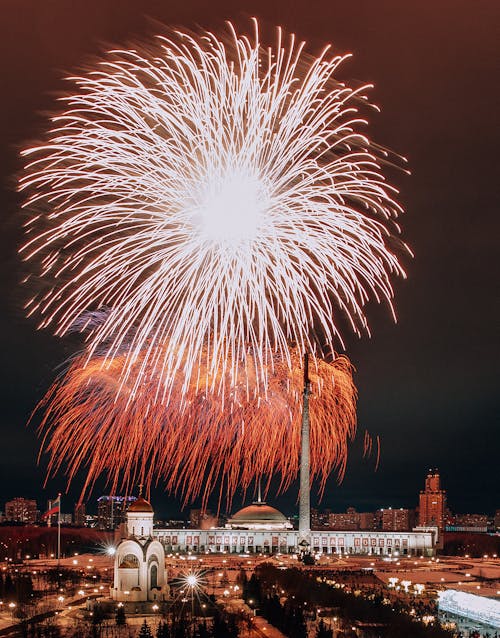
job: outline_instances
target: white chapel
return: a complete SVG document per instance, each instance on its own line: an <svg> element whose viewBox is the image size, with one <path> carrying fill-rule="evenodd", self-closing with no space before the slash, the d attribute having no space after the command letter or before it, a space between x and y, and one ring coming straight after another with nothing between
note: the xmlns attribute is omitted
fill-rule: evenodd
<svg viewBox="0 0 500 638"><path fill-rule="evenodd" d="M166 580L165 567L165 553L163 544L153 538L153 523L154 513L151 504L140 496L128 509L126 517L126 523L122 532L123 537L116 549L114 567L114 581L111 590L111 596L114 600L124 602L161 601L167 598L169 588Z"/></svg>

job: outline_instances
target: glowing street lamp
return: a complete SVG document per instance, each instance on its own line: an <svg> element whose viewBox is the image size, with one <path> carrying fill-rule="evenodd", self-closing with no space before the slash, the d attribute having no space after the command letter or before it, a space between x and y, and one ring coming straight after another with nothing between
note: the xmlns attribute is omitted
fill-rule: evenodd
<svg viewBox="0 0 500 638"><path fill-rule="evenodd" d="M407 580L402 580L401 583L401 585L404 589L407 594L408 591L408 587L412 584L411 581Z"/></svg>
<svg viewBox="0 0 500 638"><path fill-rule="evenodd" d="M188 574L185 579L186 583L190 588L194 588L196 587L198 583L198 579L196 575L194 574Z"/></svg>

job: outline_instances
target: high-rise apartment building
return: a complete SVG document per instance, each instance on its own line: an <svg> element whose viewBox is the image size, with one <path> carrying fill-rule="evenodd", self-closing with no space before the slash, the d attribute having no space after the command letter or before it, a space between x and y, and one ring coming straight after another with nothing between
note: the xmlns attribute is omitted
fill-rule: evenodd
<svg viewBox="0 0 500 638"><path fill-rule="evenodd" d="M360 530L360 514L352 507L348 507L345 513L331 513L329 516L330 529L341 530Z"/></svg>
<svg viewBox="0 0 500 638"><path fill-rule="evenodd" d="M375 530L375 512L360 512L359 515L359 523L360 521L359 530Z"/></svg>
<svg viewBox="0 0 500 638"><path fill-rule="evenodd" d="M26 499L22 497L17 497L6 503L5 508L5 520L8 521L30 524L34 524L38 518L37 504L35 500Z"/></svg>
<svg viewBox="0 0 500 638"><path fill-rule="evenodd" d="M78 527L82 527L86 525L86 512L85 503L76 503L74 509L74 514L73 521L74 525Z"/></svg>
<svg viewBox="0 0 500 638"><path fill-rule="evenodd" d="M98 521L98 528L103 530L106 529L112 530L117 528L121 523L125 522L125 515L128 508L136 499L136 497L128 497L112 495L103 495L97 499Z"/></svg>
<svg viewBox="0 0 500 638"><path fill-rule="evenodd" d="M425 489L420 492L419 507L419 526L423 527L428 526L437 526L441 533L444 528L444 521L446 502L446 492L441 489L440 480L440 476L437 470L429 470L425 483Z"/></svg>
<svg viewBox="0 0 500 638"><path fill-rule="evenodd" d="M380 523L380 529L383 531L408 531L412 529L414 525L414 512L415 511L403 508L385 508L378 511Z"/></svg>

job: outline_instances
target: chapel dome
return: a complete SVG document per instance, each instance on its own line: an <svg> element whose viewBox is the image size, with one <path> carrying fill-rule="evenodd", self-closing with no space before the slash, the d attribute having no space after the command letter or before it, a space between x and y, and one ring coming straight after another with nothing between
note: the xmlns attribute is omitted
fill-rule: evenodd
<svg viewBox="0 0 500 638"><path fill-rule="evenodd" d="M142 497L138 497L128 508L128 512L135 513L153 513L153 509L150 503Z"/></svg>

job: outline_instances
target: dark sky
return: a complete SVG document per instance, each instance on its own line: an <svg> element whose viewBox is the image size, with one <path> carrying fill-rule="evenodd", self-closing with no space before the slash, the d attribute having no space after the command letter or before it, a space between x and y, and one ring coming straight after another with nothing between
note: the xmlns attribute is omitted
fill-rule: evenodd
<svg viewBox="0 0 500 638"><path fill-rule="evenodd" d="M359 340L348 335L347 348L357 370L356 380L359 388L359 435L351 453L346 478L340 488L332 478L322 503L339 511L351 504L365 510L385 506L415 506L428 467L439 467L450 506L456 511L491 512L500 507L499 484L500 431L498 427L499 335L498 273L499 203L499 68L498 31L500 4L497 0L343 0L239 0L134 0L2 0L0 7L0 68L1 207L4 226L1 241L1 334L2 345L0 441L0 510L6 499L20 494L44 500L63 486L62 480L55 480L43 491L44 466L36 467L38 441L34 427L26 428L27 417L55 376L57 366L72 352L72 346L35 329L34 323L24 318L22 304L29 292L20 286L21 266L16 251L22 240L20 198L15 192L14 174L21 166L17 151L28 141L39 136L46 126L44 112L54 107L54 94L64 86L60 79L106 47L102 43L120 44L155 33L151 18L173 26L218 28L226 18L246 28L248 16L255 15L269 26L280 24L310 42L313 53L328 41L341 52L354 52L342 78L374 82L372 98L383 110L371 119L371 137L409 158L412 177L395 176L407 214L403 220L404 235L417 257L407 263L408 281L396 283L398 324L393 324L386 309L375 307L369 311L373 336ZM361 459L361 439L365 429L382 437L382 458L377 474L373 462ZM174 512L179 503L159 491L153 497L160 513ZM293 509L294 489L275 502L288 512ZM81 486L75 482L65 503L72 503Z"/></svg>

